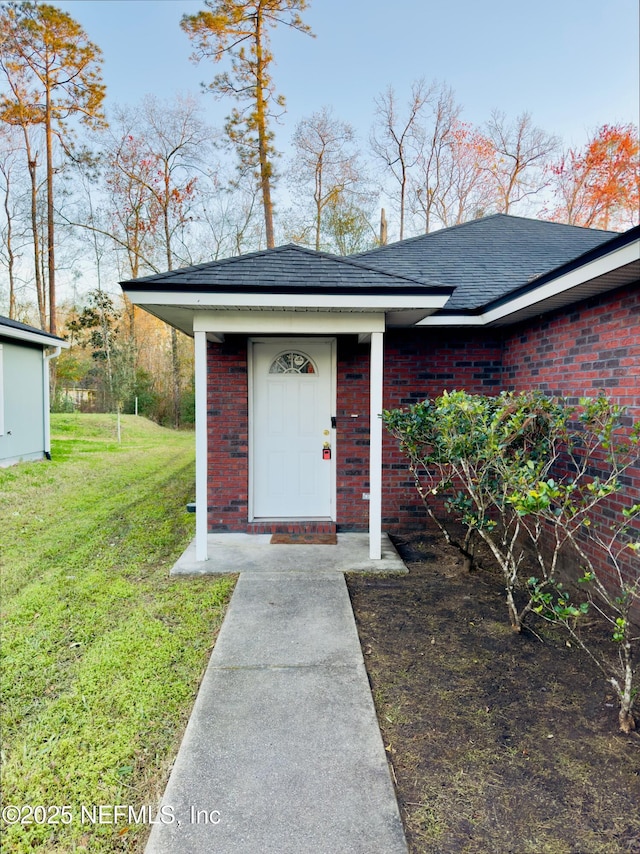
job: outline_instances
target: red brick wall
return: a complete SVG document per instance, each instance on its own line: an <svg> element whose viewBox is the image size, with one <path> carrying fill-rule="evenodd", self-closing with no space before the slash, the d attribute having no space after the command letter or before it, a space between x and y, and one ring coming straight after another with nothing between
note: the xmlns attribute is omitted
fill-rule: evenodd
<svg viewBox="0 0 640 854"><path fill-rule="evenodd" d="M506 335L504 346L504 386L517 391L538 387L549 394L578 397L597 395L601 390L622 405L633 407L640 413L640 286L619 289L610 295L592 299L571 309L559 311L515 328Z"/></svg>
<svg viewBox="0 0 640 854"><path fill-rule="evenodd" d="M424 329L390 331L385 335L384 366L385 376L384 407L388 409L407 405L454 388L463 388L478 393L488 393L499 388L501 380L501 343L493 333L445 332ZM357 344L355 337L343 337L338 342L338 391L336 447L337 461L337 517L339 530L368 530L368 501L362 499L362 495L369 492L369 390L370 344ZM391 437L385 431L383 439L383 528L388 531L406 530L424 526L424 512L405 462Z"/></svg>
<svg viewBox="0 0 640 854"><path fill-rule="evenodd" d="M502 342L494 332L459 329L440 330L431 328L422 329L390 331L385 337L385 373L384 408L389 409L408 406L420 400L439 395L445 390L463 389L471 393L495 394L501 389L502 367ZM405 459L398 451L396 441L385 432L383 464L383 529L392 532L422 528L425 523L425 512L407 468Z"/></svg>
<svg viewBox="0 0 640 854"><path fill-rule="evenodd" d="M247 527L248 501L248 405L247 338L240 336L230 337L222 344L208 344L208 445L209 449L208 470L208 525L210 531L244 531Z"/></svg>
<svg viewBox="0 0 640 854"><path fill-rule="evenodd" d="M504 340L504 388L517 391L538 388L550 395L567 396L577 403L580 397L595 396L602 392L629 410L629 420L640 420L640 286L636 284L585 302L567 310L559 311L510 330ZM601 504L595 521L606 528L623 507L618 499ZM627 471L624 479L628 498L637 501L640 496L640 465ZM630 555L627 565L629 573L633 562Z"/></svg>
<svg viewBox="0 0 640 854"><path fill-rule="evenodd" d="M238 336L220 345L208 344L209 482L209 531L246 531L248 516L248 419L247 338ZM464 388L477 393L499 388L501 359L500 343L493 334L442 332L424 329L389 332L385 337L385 375L384 406L388 408L405 405L452 388ZM369 344L358 344L355 336L338 337L336 466L337 518L339 530L367 530L369 502L361 497L369 491ZM386 530L400 530L423 525L424 513L403 461L390 436L384 435L384 491L383 516Z"/></svg>
<svg viewBox="0 0 640 854"><path fill-rule="evenodd" d="M356 336L346 336L338 338L337 357L337 399L336 466L337 516L338 530L368 530L368 504L361 496L369 491L369 410L370 344L358 344Z"/></svg>

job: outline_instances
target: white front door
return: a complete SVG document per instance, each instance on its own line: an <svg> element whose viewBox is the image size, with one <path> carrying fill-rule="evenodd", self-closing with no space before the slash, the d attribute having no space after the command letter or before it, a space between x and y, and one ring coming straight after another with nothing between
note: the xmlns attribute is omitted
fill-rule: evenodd
<svg viewBox="0 0 640 854"><path fill-rule="evenodd" d="M335 503L335 431L332 427L332 416L335 412L335 339L265 339L252 341L252 419L251 458L253 518L333 519Z"/></svg>

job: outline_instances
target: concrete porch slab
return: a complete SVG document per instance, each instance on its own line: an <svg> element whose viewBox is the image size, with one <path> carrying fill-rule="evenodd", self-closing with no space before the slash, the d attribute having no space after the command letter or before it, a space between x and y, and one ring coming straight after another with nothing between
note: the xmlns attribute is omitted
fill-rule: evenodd
<svg viewBox="0 0 640 854"><path fill-rule="evenodd" d="M208 535L209 561L196 561L195 538L171 569L171 575L201 575L257 572L262 573L304 571L314 574L321 572L351 572L406 573L407 569L387 534L382 534L382 556L380 560L370 560L369 555L369 535L365 533L338 533L336 545L305 545L299 544L271 545L271 534L224 533Z"/></svg>

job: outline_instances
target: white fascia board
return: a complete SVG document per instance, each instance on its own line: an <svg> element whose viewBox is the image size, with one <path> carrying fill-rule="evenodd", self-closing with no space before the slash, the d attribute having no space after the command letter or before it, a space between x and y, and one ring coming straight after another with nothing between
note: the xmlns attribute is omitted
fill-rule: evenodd
<svg viewBox="0 0 640 854"><path fill-rule="evenodd" d="M450 295L396 295L389 293L383 295L321 294L223 293L208 294L185 291L160 292L127 290L127 297L136 305L173 305L203 309L231 307L261 308L290 310L295 309L338 310L377 311L389 311L405 309L438 309L444 307Z"/></svg>
<svg viewBox="0 0 640 854"><path fill-rule="evenodd" d="M579 286L638 260L640 249L640 239L603 256L506 302L501 305L482 314L471 316L465 315L431 316L419 322L417 326L485 326L509 316Z"/></svg>
<svg viewBox="0 0 640 854"><path fill-rule="evenodd" d="M354 334L385 331L385 315L381 313L290 312L280 311L258 312L238 311L200 311L194 313L193 326L194 332L200 331L221 334L323 334Z"/></svg>
<svg viewBox="0 0 640 854"><path fill-rule="evenodd" d="M0 325L0 337L10 338L40 345L44 347L57 347L70 348L69 342L49 336L45 333L32 332L28 330L23 330L8 326Z"/></svg>
<svg viewBox="0 0 640 854"><path fill-rule="evenodd" d="M448 315L440 315L430 316L418 322L415 326L420 327L428 326L431 327L443 327L460 326L481 327L487 324L485 315L476 315L450 314Z"/></svg>

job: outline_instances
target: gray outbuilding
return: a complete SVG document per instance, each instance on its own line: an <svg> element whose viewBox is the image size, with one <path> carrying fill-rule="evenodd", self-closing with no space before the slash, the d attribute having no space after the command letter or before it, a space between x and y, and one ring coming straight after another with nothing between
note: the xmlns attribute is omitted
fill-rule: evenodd
<svg viewBox="0 0 640 854"><path fill-rule="evenodd" d="M5 467L21 461L34 460L50 457L49 380L49 362L58 356L62 348L66 348L70 345L61 338L20 322L0 316L0 466Z"/></svg>

